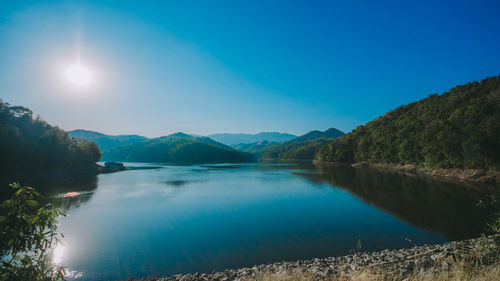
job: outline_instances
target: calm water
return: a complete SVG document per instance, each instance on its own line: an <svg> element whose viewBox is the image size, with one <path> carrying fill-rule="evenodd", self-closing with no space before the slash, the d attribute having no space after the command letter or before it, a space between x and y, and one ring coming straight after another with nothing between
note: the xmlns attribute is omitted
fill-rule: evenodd
<svg viewBox="0 0 500 281"><path fill-rule="evenodd" d="M474 204L485 195L476 188L440 183L428 179L374 171L334 167L315 167L310 165L245 164L237 165L162 166L156 169L127 171L88 178L41 184L46 186L43 192L67 210L68 216L61 219L60 229L65 235L64 246L57 248L55 262L80 275L82 280L110 280L201 271L207 272L270 262L342 255L357 250L358 240L362 251L381 250L472 237L481 232L485 216ZM83 195L73 199L62 198L63 193L77 190ZM143 166L146 164L128 163L129 166Z"/></svg>

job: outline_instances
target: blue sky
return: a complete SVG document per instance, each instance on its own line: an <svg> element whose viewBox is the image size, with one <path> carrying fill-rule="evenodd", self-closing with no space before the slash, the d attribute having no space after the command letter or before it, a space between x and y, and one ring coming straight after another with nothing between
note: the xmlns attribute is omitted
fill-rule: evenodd
<svg viewBox="0 0 500 281"><path fill-rule="evenodd" d="M30 107L45 120L67 130L82 128L112 134L136 134L158 136L180 131L197 134L275 131L302 134L310 130L334 127L347 132L396 107L447 90L456 85L500 74L500 3L496 1L4 1L0 2L0 97L9 103ZM90 70L93 80L86 88L79 88L69 84L64 77L64 68L78 60Z"/></svg>

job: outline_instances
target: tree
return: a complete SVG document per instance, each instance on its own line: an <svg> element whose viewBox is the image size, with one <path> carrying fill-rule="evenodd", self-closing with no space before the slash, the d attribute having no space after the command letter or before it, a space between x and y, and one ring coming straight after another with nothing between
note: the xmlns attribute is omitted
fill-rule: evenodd
<svg viewBox="0 0 500 281"><path fill-rule="evenodd" d="M3 202L0 206L3 209L0 218L0 260L1 264L0 273L0 280L22 281L53 280L64 280L63 274L65 269L55 267L51 262L52 251L58 243L61 243L59 238L64 236L57 232L57 217L66 214L49 204L41 207L39 202L40 194L37 193L34 188L27 186L22 186L18 183L9 184L15 191L11 198Z"/></svg>

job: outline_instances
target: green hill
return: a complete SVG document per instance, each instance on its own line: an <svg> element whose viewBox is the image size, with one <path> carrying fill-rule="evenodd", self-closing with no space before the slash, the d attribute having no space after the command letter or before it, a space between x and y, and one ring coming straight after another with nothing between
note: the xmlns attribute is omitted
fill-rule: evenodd
<svg viewBox="0 0 500 281"><path fill-rule="evenodd" d="M303 135L290 140L284 143L300 143L318 139L322 138L333 139L337 138L345 134L341 131L337 129L333 128L329 128L323 132L316 130L311 131Z"/></svg>
<svg viewBox="0 0 500 281"><path fill-rule="evenodd" d="M1 173L27 170L28 171L50 170L59 169L65 170L88 167L93 167L100 157L100 152L96 144L82 139L74 139L69 137L68 133L56 127L50 125L38 117L34 119L32 111L30 109L20 106L12 106L0 99L0 151L2 166Z"/></svg>
<svg viewBox="0 0 500 281"><path fill-rule="evenodd" d="M129 144L140 142L146 140L147 138L142 136L134 135L121 135L115 136L107 135L100 133L92 131L84 130L73 130L68 132L70 137L80 138L82 139L86 139L97 144L101 151L108 150L117 147Z"/></svg>
<svg viewBox="0 0 500 281"><path fill-rule="evenodd" d="M263 140L263 141L256 142L252 143L244 143L234 144L229 147L236 149L237 150L253 153L252 152L263 149L272 145L276 144L276 142L272 142Z"/></svg>
<svg viewBox="0 0 500 281"><path fill-rule="evenodd" d="M291 140L275 144L255 151L259 158L265 160L265 159L310 160L314 159L315 153L319 147L338 137L343 135L344 133L334 128L331 128L323 132L315 130Z"/></svg>
<svg viewBox="0 0 500 281"><path fill-rule="evenodd" d="M498 76L456 87L440 95L434 94L422 100L401 106L337 139L321 147L315 156L317 161L330 162L345 162L350 163L363 161L386 163L414 164L427 167L454 168L481 168L498 169L500 165L500 76Z"/></svg>
<svg viewBox="0 0 500 281"><path fill-rule="evenodd" d="M206 137L197 137L181 133L177 133L168 136L146 140L126 145L103 151L103 160L108 161L150 162L155 163L177 163L181 164L204 163L231 162L242 162L254 160L251 154L235 150L225 145Z"/></svg>

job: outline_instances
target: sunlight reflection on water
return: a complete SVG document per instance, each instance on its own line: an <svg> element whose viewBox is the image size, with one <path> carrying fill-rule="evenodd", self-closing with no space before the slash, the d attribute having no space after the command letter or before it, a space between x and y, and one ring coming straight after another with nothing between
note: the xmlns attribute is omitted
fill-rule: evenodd
<svg viewBox="0 0 500 281"><path fill-rule="evenodd" d="M64 257L67 250L67 249L65 245L61 243L57 243L57 245L54 249L52 255L52 262L55 266L59 266L63 260ZM61 270L62 273L65 279L70 280L78 279L82 277L84 272L80 272L72 270L68 268L60 268L56 270Z"/></svg>
<svg viewBox="0 0 500 281"><path fill-rule="evenodd" d="M56 265L60 264L62 262L64 254L66 250L66 247L61 243L57 243L57 245L53 251L53 253L52 262Z"/></svg>

